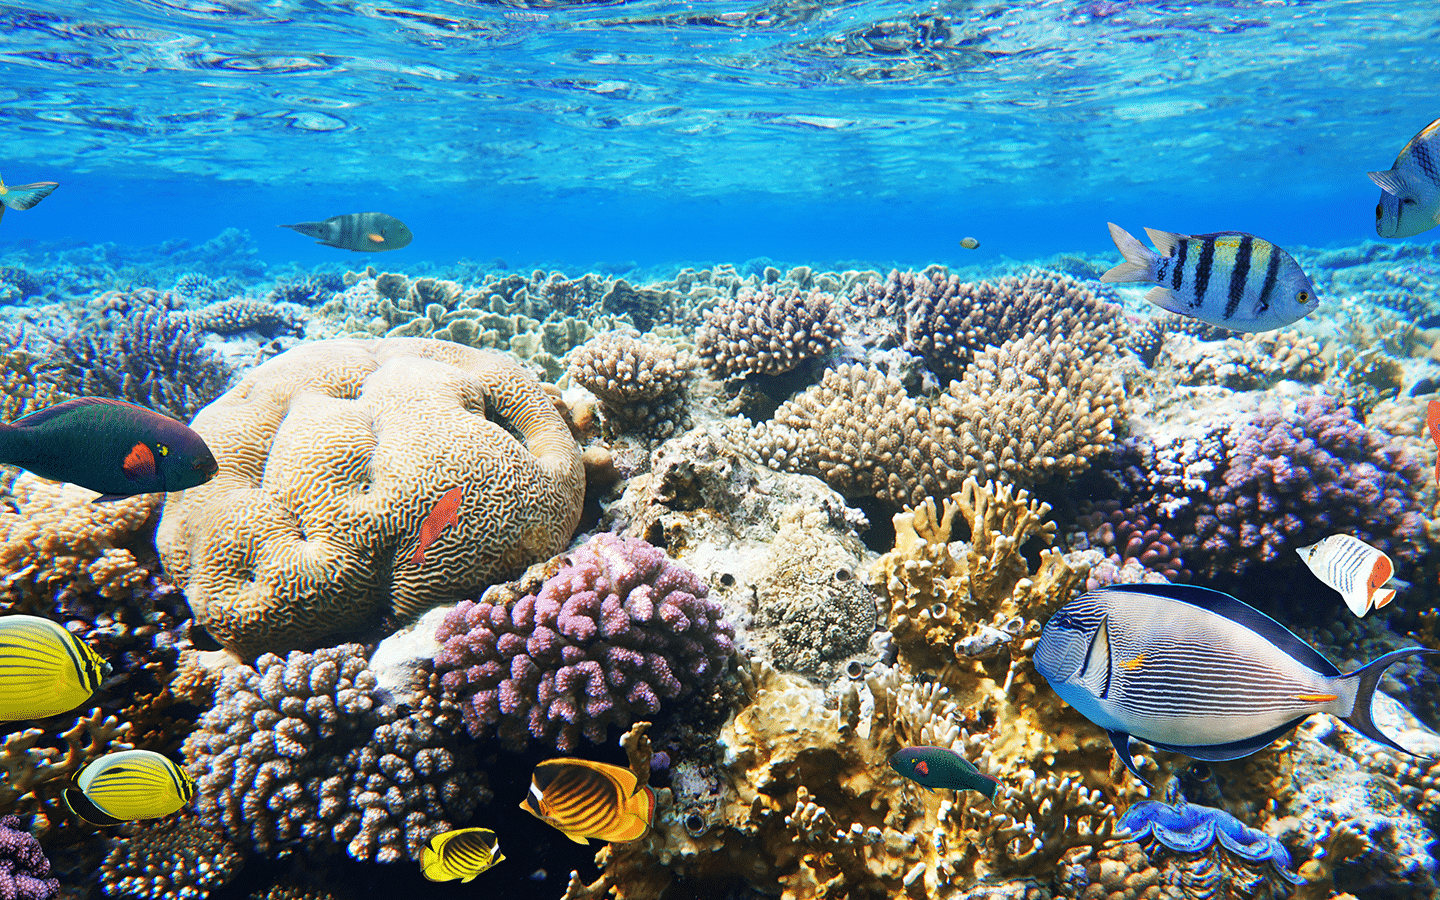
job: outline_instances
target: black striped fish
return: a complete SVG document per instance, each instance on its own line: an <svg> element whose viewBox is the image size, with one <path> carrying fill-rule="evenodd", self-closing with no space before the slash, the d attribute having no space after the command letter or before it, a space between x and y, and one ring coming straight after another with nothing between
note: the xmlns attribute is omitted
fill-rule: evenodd
<svg viewBox="0 0 1440 900"><path fill-rule="evenodd" d="M1259 332L1287 326L1316 310L1319 301L1311 282L1291 256L1270 242L1239 231L1190 236L1145 228L1158 252L1152 251L1119 226L1109 222L1110 235L1126 261L1101 275L1101 282L1132 282L1156 284L1145 299L1166 310L1238 332Z"/></svg>
<svg viewBox="0 0 1440 900"><path fill-rule="evenodd" d="M1436 119L1414 136L1401 151L1390 170L1382 172L1369 172L1368 177L1383 190L1376 209L1376 231L1384 238L1405 238L1420 234L1440 224L1440 119Z"/></svg>
<svg viewBox="0 0 1440 900"><path fill-rule="evenodd" d="M445 832L432 838L422 850L422 873L427 880L434 881L460 880L467 883L505 858L499 849L495 833L485 828L468 828Z"/></svg>
<svg viewBox="0 0 1440 900"><path fill-rule="evenodd" d="M1268 616L1225 593L1187 585L1141 584L1107 588L1086 594L1065 604L1048 620L1034 654L1035 667L1066 702L1108 732L1124 764L1139 777L1129 749L1132 736L1154 747L1205 760L1230 760L1253 754L1286 734L1312 713L1332 713L1369 739L1409 754L1373 724L1370 705L1384 670L1402 658L1440 652L1412 646L1388 653L1344 676L1318 652Z"/></svg>
<svg viewBox="0 0 1440 900"><path fill-rule="evenodd" d="M320 222L307 222L278 226L289 228L316 239L317 243L358 252L377 252L399 249L408 245L413 237L412 232L403 222L387 214L376 212L337 215Z"/></svg>
<svg viewBox="0 0 1440 900"><path fill-rule="evenodd" d="M2 218L6 209L28 210L50 194L58 186L58 182L41 182L19 185L7 185L0 177L0 218Z"/></svg>
<svg viewBox="0 0 1440 900"><path fill-rule="evenodd" d="M98 690L112 669L89 645L52 620L28 615L0 616L0 722L43 718L71 710L84 703Z"/></svg>
<svg viewBox="0 0 1440 900"><path fill-rule="evenodd" d="M105 826L142 819L158 818L175 812L191 801L196 789L195 782L188 773L167 757L149 750L128 750L108 754L87 765L76 777L76 788L68 788L63 793L64 802L72 812L91 824Z"/></svg>
<svg viewBox="0 0 1440 900"><path fill-rule="evenodd" d="M529 792L520 807L563 833L573 841L583 845L591 838L615 842L635 841L647 834L653 820L655 800L653 792L648 786L640 785L635 774L629 769L582 759L563 758L544 761L536 766Z"/></svg>
<svg viewBox="0 0 1440 900"><path fill-rule="evenodd" d="M1337 534L1311 545L1297 548L1297 553L1316 576L1328 586L1340 593L1348 608L1358 617L1364 617L1370 610L1387 605L1397 593L1396 588L1384 586L1393 581L1394 567L1388 555L1351 535Z"/></svg>

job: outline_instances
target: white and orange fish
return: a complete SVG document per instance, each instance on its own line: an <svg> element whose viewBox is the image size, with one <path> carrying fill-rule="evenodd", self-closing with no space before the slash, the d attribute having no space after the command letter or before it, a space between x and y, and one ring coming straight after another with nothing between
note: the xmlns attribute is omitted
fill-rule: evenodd
<svg viewBox="0 0 1440 900"><path fill-rule="evenodd" d="M1297 548L1297 553L1316 576L1328 586L1340 593L1349 609L1358 617L1363 617L1373 609L1384 607L1394 598L1396 591L1393 587L1384 587L1394 576L1394 566L1388 555L1351 535L1337 534L1311 545Z"/></svg>
<svg viewBox="0 0 1440 900"><path fill-rule="evenodd" d="M421 524L419 542L410 560L415 566L423 565L427 551L444 530L458 521L458 512L463 496L463 485L449 490L437 501Z"/></svg>
<svg viewBox="0 0 1440 900"><path fill-rule="evenodd" d="M1428 402L1427 415L1427 425L1430 437L1440 452L1440 401L1432 400ZM1440 456L1437 456L1435 473L1437 488L1440 488Z"/></svg>

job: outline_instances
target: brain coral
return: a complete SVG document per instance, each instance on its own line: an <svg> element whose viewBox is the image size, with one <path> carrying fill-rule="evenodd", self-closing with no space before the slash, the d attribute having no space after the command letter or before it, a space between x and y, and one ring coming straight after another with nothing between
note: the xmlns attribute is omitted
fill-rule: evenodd
<svg viewBox="0 0 1440 900"><path fill-rule="evenodd" d="M406 618L438 603L453 602L558 551L567 543L579 519L585 484L578 446L538 382L508 356L429 339L327 340L301 345L269 361L197 416L193 424L221 462L218 477L169 500L156 537L162 560L174 581L184 588L196 617L223 645L245 657L292 648L371 625L387 613ZM410 563L421 523L441 496L456 486L465 487L456 522L431 546L422 567Z"/></svg>

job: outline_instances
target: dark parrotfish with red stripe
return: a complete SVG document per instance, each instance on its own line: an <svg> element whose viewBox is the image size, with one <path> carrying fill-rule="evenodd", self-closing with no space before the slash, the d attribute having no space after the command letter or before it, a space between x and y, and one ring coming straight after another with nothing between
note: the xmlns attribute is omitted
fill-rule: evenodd
<svg viewBox="0 0 1440 900"><path fill-rule="evenodd" d="M47 407L0 428L0 463L19 466L47 479L72 483L103 494L98 500L113 500L138 494L182 490L208 482L219 469L215 458L201 436L182 423L143 407L118 400L99 398L80 398Z"/></svg>
<svg viewBox="0 0 1440 900"><path fill-rule="evenodd" d="M1110 234L1126 261L1106 272L1099 280L1112 283L1145 283L1157 285L1145 295L1148 301L1168 311L1238 332L1260 332L1284 327L1308 315L1319 306L1315 289L1297 262L1284 250L1263 239L1239 231L1190 236L1145 228L1159 253L1151 250L1119 226L1109 223Z"/></svg>
<svg viewBox="0 0 1440 900"><path fill-rule="evenodd" d="M367 212L335 216L320 222L306 222L278 226L292 229L316 239L316 243L359 252L378 252L399 249L411 243L414 235L403 222L388 214L376 212Z"/></svg>
<svg viewBox="0 0 1440 900"><path fill-rule="evenodd" d="M1440 652L1412 646L1387 653L1346 675L1310 646L1268 616L1227 594L1189 585L1141 584L1105 588L1069 601L1048 619L1034 653L1034 665L1061 698L1107 732L1125 765L1139 777L1129 748L1132 737L1159 749L1210 761L1238 759L1267 747L1314 713L1331 713L1369 739L1400 752L1410 753L1376 728L1370 706L1385 669L1404 658Z"/></svg>
<svg viewBox="0 0 1440 900"><path fill-rule="evenodd" d="M972 790L979 792L993 803L995 794L1001 785L998 779L981 772L973 763L948 747L918 746L901 749L890 757L889 764L898 773L930 790L938 788L958 791Z"/></svg>

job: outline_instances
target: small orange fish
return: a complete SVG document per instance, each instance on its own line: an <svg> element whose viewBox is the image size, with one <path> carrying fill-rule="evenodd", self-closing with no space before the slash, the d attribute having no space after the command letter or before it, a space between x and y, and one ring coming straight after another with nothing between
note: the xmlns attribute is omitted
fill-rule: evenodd
<svg viewBox="0 0 1440 900"><path fill-rule="evenodd" d="M1440 451L1440 401L1432 400L1427 403L1427 423L1429 434L1436 447ZM1440 458L1437 458L1436 468L1435 472L1437 487L1440 487Z"/></svg>
<svg viewBox="0 0 1440 900"><path fill-rule="evenodd" d="M427 550L446 528L457 523L458 511L463 495L463 486L458 486L445 493L436 503L420 526L420 539L411 561L416 567L423 564Z"/></svg>

